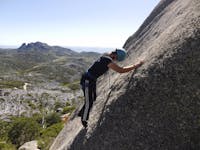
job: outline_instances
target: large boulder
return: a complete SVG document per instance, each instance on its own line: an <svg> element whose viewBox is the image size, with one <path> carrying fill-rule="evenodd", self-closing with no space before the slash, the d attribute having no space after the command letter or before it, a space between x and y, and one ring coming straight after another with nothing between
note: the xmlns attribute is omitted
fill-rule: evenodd
<svg viewBox="0 0 200 150"><path fill-rule="evenodd" d="M29 141L31 142L27 142L22 145L18 150L40 150L36 147L38 147L37 142L38 141Z"/></svg>

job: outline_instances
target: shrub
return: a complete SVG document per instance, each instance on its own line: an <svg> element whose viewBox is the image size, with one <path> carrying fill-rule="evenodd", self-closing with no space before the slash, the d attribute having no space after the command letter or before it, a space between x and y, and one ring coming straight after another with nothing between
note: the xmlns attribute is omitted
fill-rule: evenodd
<svg viewBox="0 0 200 150"><path fill-rule="evenodd" d="M58 108L62 108L64 104L62 102L56 101L54 104L54 110L56 111Z"/></svg>
<svg viewBox="0 0 200 150"><path fill-rule="evenodd" d="M70 102L65 102L67 103L64 105L69 106L71 105Z"/></svg>
<svg viewBox="0 0 200 150"><path fill-rule="evenodd" d="M33 102L29 101L27 102L29 107L33 109L36 109L37 108L35 104Z"/></svg>
<svg viewBox="0 0 200 150"><path fill-rule="evenodd" d="M4 141L0 141L0 150L16 150L15 146L11 144Z"/></svg>
<svg viewBox="0 0 200 150"><path fill-rule="evenodd" d="M47 128L48 127L54 124L59 123L61 119L60 118L59 114L58 114L54 112L55 113L51 113L49 114L45 117L46 123Z"/></svg>
<svg viewBox="0 0 200 150"><path fill-rule="evenodd" d="M34 113L36 114L33 114L32 119L36 121L38 124L42 124L42 114L38 113Z"/></svg>
<svg viewBox="0 0 200 150"><path fill-rule="evenodd" d="M49 150L49 148L53 142L53 141L55 138L59 133L62 129L64 125L62 124L64 123L59 123L55 124L45 129L43 129L42 133L41 131L41 136L38 140L38 147L42 150Z"/></svg>
<svg viewBox="0 0 200 150"><path fill-rule="evenodd" d="M4 98L0 98L0 102L2 103L6 101Z"/></svg>
<svg viewBox="0 0 200 150"><path fill-rule="evenodd" d="M80 89L80 87L79 82L73 82L75 83L68 84L68 87L72 90L76 90Z"/></svg>
<svg viewBox="0 0 200 150"><path fill-rule="evenodd" d="M71 88L69 89L76 91L74 90L79 90L80 89L80 85L79 81L74 81L76 82L68 83L63 83L63 86L65 86L69 88Z"/></svg>
<svg viewBox="0 0 200 150"><path fill-rule="evenodd" d="M68 113L72 113L73 111L73 109L74 111L76 107L74 106L67 106L63 108L63 112L61 113L65 114Z"/></svg>
<svg viewBox="0 0 200 150"><path fill-rule="evenodd" d="M30 118L25 118L21 117L23 118L15 118L13 122L13 124L9 132L8 131L8 136L11 142L17 146L18 147L26 142L33 140L39 135L40 131L40 127L38 123Z"/></svg>
<svg viewBox="0 0 200 150"><path fill-rule="evenodd" d="M56 137L62 129L64 125L62 125L64 124L60 122L55 124L54 124L51 126L47 128L42 130L41 135L42 138L49 137Z"/></svg>
<svg viewBox="0 0 200 150"><path fill-rule="evenodd" d="M8 131L10 130L11 126L9 122L7 122L0 120L0 139L4 141L7 141L8 139Z"/></svg>
<svg viewBox="0 0 200 150"><path fill-rule="evenodd" d="M7 81L3 80L5 81L0 81L0 87L3 88L12 88L16 87L17 88L23 88L21 87L25 84L21 81Z"/></svg>

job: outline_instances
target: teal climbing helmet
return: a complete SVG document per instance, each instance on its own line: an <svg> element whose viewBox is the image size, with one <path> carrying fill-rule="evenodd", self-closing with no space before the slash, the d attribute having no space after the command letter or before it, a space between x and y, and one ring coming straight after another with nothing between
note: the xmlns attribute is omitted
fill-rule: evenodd
<svg viewBox="0 0 200 150"><path fill-rule="evenodd" d="M119 48L116 49L117 59L119 61L121 61L125 60L125 59L127 55L127 51L126 53L125 49L117 49Z"/></svg>

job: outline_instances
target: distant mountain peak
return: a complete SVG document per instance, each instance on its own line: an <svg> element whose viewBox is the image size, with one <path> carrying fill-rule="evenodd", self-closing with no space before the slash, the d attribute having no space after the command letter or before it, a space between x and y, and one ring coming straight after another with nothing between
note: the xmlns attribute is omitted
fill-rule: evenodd
<svg viewBox="0 0 200 150"><path fill-rule="evenodd" d="M48 44L40 42L35 42L31 43L27 43L29 44L24 43L17 49L19 50L47 50L51 49L51 45L50 47Z"/></svg>
<svg viewBox="0 0 200 150"><path fill-rule="evenodd" d="M26 47L26 43L24 43L18 48L21 49Z"/></svg>
<svg viewBox="0 0 200 150"><path fill-rule="evenodd" d="M29 44L23 43L17 50L17 52L27 53L31 52L32 53L36 52L34 53L42 53L46 54L50 52L51 53L53 53L58 56L71 55L76 56L74 55L79 55L78 53L70 49L61 47L59 46L51 46L45 43L39 42L34 42L30 43L27 43Z"/></svg>

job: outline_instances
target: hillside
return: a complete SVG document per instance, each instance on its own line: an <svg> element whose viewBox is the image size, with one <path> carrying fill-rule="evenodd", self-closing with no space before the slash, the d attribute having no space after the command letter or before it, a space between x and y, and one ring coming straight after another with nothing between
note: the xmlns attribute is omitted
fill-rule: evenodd
<svg viewBox="0 0 200 150"><path fill-rule="evenodd" d="M0 49L0 99L1 103L0 118L9 118L10 115L18 115L25 114L29 116L39 111L37 108L40 104L39 99L41 99L44 94L48 95L49 107L52 108L55 102L65 103L66 101L70 101L76 98L76 103L80 94L79 85L78 81L81 75L85 70L100 54L93 52L78 53L72 50L65 48L57 46L50 46L45 43L35 42L36 43L23 44L17 49ZM26 84L26 90L23 88ZM26 113L24 112L29 111Z"/></svg>
<svg viewBox="0 0 200 150"><path fill-rule="evenodd" d="M56 139L50 150L200 150L200 117L200 90L199 92L200 83L200 0L161 0L160 2L141 26L138 31L128 38L124 45L128 51L129 55L128 59L121 65L125 65L136 62L141 59L145 59L145 64L139 69L127 74L114 74L110 77L111 87L108 87L108 83L100 81L98 88L98 97L91 113L88 130L84 130L80 122L80 118L74 118L65 126ZM109 76L103 79L109 81Z"/></svg>

